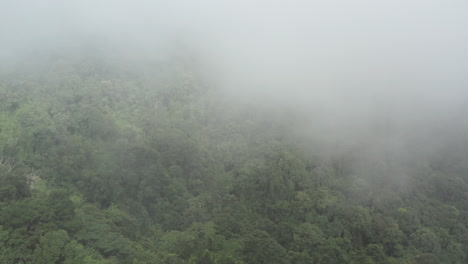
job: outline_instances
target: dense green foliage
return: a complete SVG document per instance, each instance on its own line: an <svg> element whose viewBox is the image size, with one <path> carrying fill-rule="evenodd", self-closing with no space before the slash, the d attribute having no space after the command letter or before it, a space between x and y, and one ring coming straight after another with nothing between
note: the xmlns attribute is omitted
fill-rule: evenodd
<svg viewBox="0 0 468 264"><path fill-rule="evenodd" d="M355 170L352 157L342 154L324 158L288 135L288 123L275 112L269 114L252 104L238 106L216 99L216 92L206 87L186 61L179 60L130 70L91 60L81 61L55 59L51 62L3 73L0 79L0 263L94 263L186 263L215 264L389 263L425 264L430 263L466 263L468 258L468 153L462 145L455 151L409 165L404 179L390 176L377 168Z"/></svg>

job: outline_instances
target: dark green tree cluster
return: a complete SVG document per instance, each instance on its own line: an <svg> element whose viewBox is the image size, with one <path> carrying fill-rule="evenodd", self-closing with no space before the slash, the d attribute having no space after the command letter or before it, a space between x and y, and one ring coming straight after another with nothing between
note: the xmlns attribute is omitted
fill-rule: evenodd
<svg viewBox="0 0 468 264"><path fill-rule="evenodd" d="M352 154L320 158L320 154L303 147L308 142L300 142L288 133L291 123L285 121L284 113L250 104L239 106L217 96L217 91L206 86L189 62L181 59L153 64L123 66L94 59L73 60L63 57L1 73L0 79L0 263L61 263L65 264L80 263L254 264L263 263L293 264L320 263L390 264L397 263L417 264L440 263L463 264L468 260L468 145L459 144L456 149L421 162L412 164L401 181L378 168L356 169Z"/></svg>

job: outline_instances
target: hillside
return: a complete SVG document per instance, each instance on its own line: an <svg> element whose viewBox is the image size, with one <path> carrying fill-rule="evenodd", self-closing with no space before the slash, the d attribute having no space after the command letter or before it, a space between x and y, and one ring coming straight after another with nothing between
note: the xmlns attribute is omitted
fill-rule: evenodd
<svg viewBox="0 0 468 264"><path fill-rule="evenodd" d="M93 58L78 59L58 56L41 62L20 65L14 70L2 71L0 78L0 263L124 264L129 263L267 264L284 263L424 264L441 263L464 264L468 259L468 142L461 140L437 147L435 154L403 161L396 166L391 159L359 163L359 150L325 153L322 148L314 148L314 138L296 136L301 120L286 109L263 107L261 103L252 102L237 103L221 96L218 90L203 80L192 61L176 58L151 64L131 65Z"/></svg>

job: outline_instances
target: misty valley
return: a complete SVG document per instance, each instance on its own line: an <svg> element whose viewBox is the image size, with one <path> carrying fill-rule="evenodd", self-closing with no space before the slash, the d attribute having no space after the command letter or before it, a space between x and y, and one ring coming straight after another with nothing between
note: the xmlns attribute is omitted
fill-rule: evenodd
<svg viewBox="0 0 468 264"><path fill-rule="evenodd" d="M0 0L0 264L468 264L468 0L326 0L235 0L131 0Z"/></svg>

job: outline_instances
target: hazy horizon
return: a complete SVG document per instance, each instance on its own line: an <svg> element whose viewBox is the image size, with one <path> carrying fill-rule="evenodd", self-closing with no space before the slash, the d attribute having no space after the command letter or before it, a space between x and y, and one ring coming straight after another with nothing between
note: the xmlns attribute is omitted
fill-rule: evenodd
<svg viewBox="0 0 468 264"><path fill-rule="evenodd" d="M468 18L463 14L468 5L465 1L393 1L389 2L363 1L223 1L204 0L196 1L5 1L0 12L1 56L3 62L34 60L37 55L59 54L74 51L80 56L90 51L104 58L122 58L123 63L130 59L136 64L178 55L192 57L205 82L219 91L224 100L235 102L247 101L267 108L292 112L299 125L291 128L291 133L312 134L317 138L345 145L363 141L392 142L406 149L406 141L420 141L420 145L452 141L465 136L467 125L463 118L468 109Z"/></svg>

